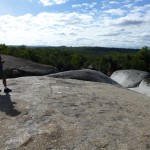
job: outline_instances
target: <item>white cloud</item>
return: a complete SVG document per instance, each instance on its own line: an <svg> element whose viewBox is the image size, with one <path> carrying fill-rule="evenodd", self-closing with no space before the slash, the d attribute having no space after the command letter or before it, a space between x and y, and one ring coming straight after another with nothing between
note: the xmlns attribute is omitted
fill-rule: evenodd
<svg viewBox="0 0 150 150"><path fill-rule="evenodd" d="M148 5L144 5L145 8L150 8L150 4L146 4Z"/></svg>
<svg viewBox="0 0 150 150"><path fill-rule="evenodd" d="M125 11L121 9L117 8L119 9L109 9L104 11L104 13L108 13L109 14L121 16L124 15Z"/></svg>
<svg viewBox="0 0 150 150"><path fill-rule="evenodd" d="M73 7L71 8L82 8L82 4L75 4L71 6Z"/></svg>
<svg viewBox="0 0 150 150"><path fill-rule="evenodd" d="M96 13L100 15L91 15L91 13L86 14L84 13L48 13L44 12L39 14L35 16L28 14L22 16L16 17L9 15L0 16L0 39L1 43L19 45L25 44L26 45L47 45L58 46L62 45L71 46L98 46L121 47L141 47L150 44L149 38L150 34L150 13L149 9L144 9L145 13L142 15L143 9L140 11L129 12L129 14L124 14L123 10L117 10L109 9L107 13L102 12ZM118 16L114 18L110 17L109 13L116 13ZM121 12L119 14L123 14L125 15L120 17L117 12ZM146 4L144 8L148 7Z"/></svg>
<svg viewBox="0 0 150 150"><path fill-rule="evenodd" d="M69 0L40 0L38 1L44 5L42 6L50 6L56 4L62 4L67 2Z"/></svg>
<svg viewBox="0 0 150 150"><path fill-rule="evenodd" d="M91 3L93 4L84 3L80 4L76 4L72 5L72 8L82 8L87 9L95 7L96 4L97 6L97 3L95 2Z"/></svg>
<svg viewBox="0 0 150 150"><path fill-rule="evenodd" d="M124 5L123 7L130 8L135 4L126 4L128 5Z"/></svg>
<svg viewBox="0 0 150 150"><path fill-rule="evenodd" d="M101 4L102 5L101 8L103 9L107 8L111 8L111 5L106 2L108 1L102 1Z"/></svg>
<svg viewBox="0 0 150 150"><path fill-rule="evenodd" d="M11 44L15 44L38 45L36 44L42 45L47 43L47 45L69 45L73 44L73 39L70 38L72 35L81 34L83 27L90 23L92 21L92 17L88 15L84 14L72 13L41 13L36 16L33 16L29 14L23 16L17 17L9 16L11 15L0 16L0 23L1 21L0 28L1 28L0 33L0 41L3 43ZM63 32L64 33L66 34L65 38L61 37ZM36 42L41 40L41 43Z"/></svg>
<svg viewBox="0 0 150 150"><path fill-rule="evenodd" d="M119 4L119 2L115 1L109 1L109 4Z"/></svg>
<svg viewBox="0 0 150 150"><path fill-rule="evenodd" d="M134 7L133 8L130 12L133 13L138 13L139 11L139 13L143 11L144 11L145 8L144 7L136 6Z"/></svg>

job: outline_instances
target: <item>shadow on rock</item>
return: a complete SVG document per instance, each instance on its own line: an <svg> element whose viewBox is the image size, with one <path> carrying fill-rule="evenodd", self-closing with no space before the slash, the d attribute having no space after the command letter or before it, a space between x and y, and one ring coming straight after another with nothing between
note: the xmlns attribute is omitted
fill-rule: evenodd
<svg viewBox="0 0 150 150"><path fill-rule="evenodd" d="M14 104L16 104L16 103L11 101L11 97L10 94L5 94L7 95L0 95L0 111L7 113L5 114L13 117L20 115L18 114L20 114L22 113L14 108Z"/></svg>

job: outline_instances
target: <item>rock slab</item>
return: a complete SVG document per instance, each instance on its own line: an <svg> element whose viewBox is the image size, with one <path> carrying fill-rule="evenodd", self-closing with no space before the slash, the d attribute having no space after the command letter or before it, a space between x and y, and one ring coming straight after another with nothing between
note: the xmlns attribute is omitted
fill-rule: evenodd
<svg viewBox="0 0 150 150"><path fill-rule="evenodd" d="M8 80L9 87L13 89L12 93L5 95L2 91L0 97L0 150L79 150L134 150L132 149L141 150L148 150L150 146L150 98L126 89L124 89L114 85L104 83L83 81L68 79L60 79L47 77L41 76L43 77L24 77ZM0 84L0 89L4 87Z"/></svg>
<svg viewBox="0 0 150 150"><path fill-rule="evenodd" d="M74 70L61 72L48 75L50 77L60 78L67 79L74 79L88 81L97 82L101 82L110 84L119 85L119 84L104 74L102 72L89 69L83 69L81 70Z"/></svg>
<svg viewBox="0 0 150 150"><path fill-rule="evenodd" d="M28 60L22 59L24 58L19 58L7 55L2 55L2 59L5 61L4 65L4 69L6 73L6 76L10 78L14 77L29 76L36 76L45 75L58 72L56 68L48 65L39 64Z"/></svg>

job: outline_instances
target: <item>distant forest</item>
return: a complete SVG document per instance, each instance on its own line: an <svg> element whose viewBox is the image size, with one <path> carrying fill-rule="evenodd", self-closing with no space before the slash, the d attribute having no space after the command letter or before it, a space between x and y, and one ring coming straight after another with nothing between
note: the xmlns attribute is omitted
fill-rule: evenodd
<svg viewBox="0 0 150 150"><path fill-rule="evenodd" d="M50 65L58 68L59 71L75 70L78 69L88 68L96 70L101 71L107 75L110 76L113 72L117 70L128 69L134 69L146 71L150 72L150 51L149 47L144 47L140 49L133 49L115 48L93 47L67 47L63 46L59 47L31 47L23 45L21 46L8 46L4 44L0 44L0 50L2 54L12 55L12 56L24 58L38 63Z"/></svg>

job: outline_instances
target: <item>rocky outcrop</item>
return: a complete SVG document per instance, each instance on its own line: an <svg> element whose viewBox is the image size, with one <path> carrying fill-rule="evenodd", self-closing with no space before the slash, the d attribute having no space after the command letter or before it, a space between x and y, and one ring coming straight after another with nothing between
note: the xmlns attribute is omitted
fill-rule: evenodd
<svg viewBox="0 0 150 150"><path fill-rule="evenodd" d="M5 61L4 65L4 69L7 77L13 77L30 76L34 76L45 75L58 72L56 68L48 65L44 65L40 64L27 60L21 58L17 58L12 56L4 55L2 55L2 59Z"/></svg>
<svg viewBox="0 0 150 150"><path fill-rule="evenodd" d="M112 74L110 78L117 82L123 86L129 88L133 88L139 85L142 80L146 78L149 78L150 77L150 73L143 71L136 70L130 69L132 70L120 70L116 71Z"/></svg>
<svg viewBox="0 0 150 150"><path fill-rule="evenodd" d="M140 88L149 88L150 90L150 78L145 78L147 79L142 80L140 84L139 85Z"/></svg>
<svg viewBox="0 0 150 150"><path fill-rule="evenodd" d="M2 91L0 97L0 150L68 150L125 150L123 149L129 150L133 149L142 150L148 150L150 146L150 103L150 98L126 89L110 84L96 82L92 82L68 79L60 79L42 76L40 77L22 77L14 79L9 79L8 82L9 87L12 88L13 92L5 95ZM0 89L4 88L3 87L1 82Z"/></svg>
<svg viewBox="0 0 150 150"><path fill-rule="evenodd" d="M140 85L134 88L129 88L134 91L145 95L149 97L150 97L150 78L145 78L147 79L142 80L140 84L138 84Z"/></svg>
<svg viewBox="0 0 150 150"><path fill-rule="evenodd" d="M111 79L109 77L102 73L103 72L87 69L83 69L81 70L74 70L62 72L57 73L48 75L50 77L60 78L69 79L74 79L87 81L100 82L111 84L118 84L118 83Z"/></svg>

